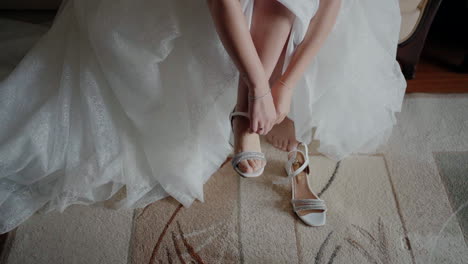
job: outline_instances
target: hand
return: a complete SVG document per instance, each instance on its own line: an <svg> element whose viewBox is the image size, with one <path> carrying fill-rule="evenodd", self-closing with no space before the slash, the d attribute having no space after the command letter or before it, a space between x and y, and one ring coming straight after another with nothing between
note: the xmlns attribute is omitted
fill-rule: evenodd
<svg viewBox="0 0 468 264"><path fill-rule="evenodd" d="M280 124L289 113L292 99L293 91L292 87L291 87L287 85L283 82L281 81L277 81L272 88L272 93L273 99L275 106L277 117L275 121L275 124Z"/></svg>
<svg viewBox="0 0 468 264"><path fill-rule="evenodd" d="M273 100L271 93L265 88L263 94L268 93L260 98L256 99L249 99L249 108L250 124L250 128L252 133L257 133L260 135L265 135L271 130L275 123L276 119L276 112ZM266 87L269 89L268 84Z"/></svg>

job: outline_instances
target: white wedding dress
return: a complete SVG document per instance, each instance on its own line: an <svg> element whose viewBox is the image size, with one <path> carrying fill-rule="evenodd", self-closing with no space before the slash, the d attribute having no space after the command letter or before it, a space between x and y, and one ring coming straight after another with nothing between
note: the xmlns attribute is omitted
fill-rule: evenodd
<svg viewBox="0 0 468 264"><path fill-rule="evenodd" d="M187 207L196 199L203 201L203 185L220 166L232 150L228 142L230 127L228 116L235 103L238 73L218 38L205 1L161 0L70 0L63 4L50 30L40 39L15 68L0 84L0 234L12 230L36 212L62 211L71 204L89 204L108 199L125 185L127 197L118 203L118 208L138 208L170 195ZM295 121L297 139L309 143L314 138L320 141L319 151L332 159L339 160L352 153L372 153L385 144L395 122L395 112L400 111L406 84L395 58L400 24L400 12L397 0L342 0L341 9L332 33L296 87L289 118ZM297 15L287 50L286 66L295 48L302 40L319 4L319 0L278 0ZM250 24L254 0L241 0L244 12Z"/></svg>

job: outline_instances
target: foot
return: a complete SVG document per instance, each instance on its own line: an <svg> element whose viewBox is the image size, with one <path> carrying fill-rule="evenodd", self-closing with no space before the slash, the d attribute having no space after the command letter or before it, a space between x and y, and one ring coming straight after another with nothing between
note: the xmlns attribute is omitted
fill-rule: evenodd
<svg viewBox="0 0 468 264"><path fill-rule="evenodd" d="M281 150L286 151L290 151L296 148L299 142L296 140L295 133L294 122L290 119L286 117L281 123L274 126L266 136L267 141L275 147Z"/></svg>
<svg viewBox="0 0 468 264"><path fill-rule="evenodd" d="M261 152L260 138L258 134L249 132L250 124L249 119L245 117L239 116L233 117L234 142L234 152L235 154L246 151L250 151ZM250 159L252 160L243 160L237 165L240 170L244 173L252 173L260 169L264 166L266 162L262 160Z"/></svg>

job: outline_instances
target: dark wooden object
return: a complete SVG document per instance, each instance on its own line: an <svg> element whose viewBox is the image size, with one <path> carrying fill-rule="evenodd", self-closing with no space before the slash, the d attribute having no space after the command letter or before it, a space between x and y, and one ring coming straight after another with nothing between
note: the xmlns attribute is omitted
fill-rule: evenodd
<svg viewBox="0 0 468 264"><path fill-rule="evenodd" d="M430 27L439 7L442 0L428 0L427 5L424 9L421 19L412 35L406 40L398 45L397 58L400 64L403 73L406 79L409 80L413 79L415 77L416 67L419 61L420 56Z"/></svg>
<svg viewBox="0 0 468 264"><path fill-rule="evenodd" d="M442 64L438 64L432 60L423 57L419 63L416 73L417 78L407 81L407 86L406 93L468 93L468 74L464 73L456 72Z"/></svg>

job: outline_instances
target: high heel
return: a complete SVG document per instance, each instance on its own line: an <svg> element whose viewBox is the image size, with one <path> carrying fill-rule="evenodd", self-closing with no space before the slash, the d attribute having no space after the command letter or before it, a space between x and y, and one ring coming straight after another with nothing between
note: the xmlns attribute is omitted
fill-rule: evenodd
<svg viewBox="0 0 468 264"><path fill-rule="evenodd" d="M292 195L291 201L293 208L293 210L300 219L306 224L310 226L321 226L325 225L327 208L324 200L320 199L310 188L309 183L309 175L310 171L309 164L308 149L306 144L300 142L295 150L290 151L288 154L288 159L285 165L285 169L288 176L288 181L291 181ZM304 148L304 152L298 149L301 144Z"/></svg>
<svg viewBox="0 0 468 264"><path fill-rule="evenodd" d="M231 163L234 169L240 176L245 177L258 177L264 172L264 168L266 164L266 159L264 153L260 152L248 151L244 151L246 152L241 152L234 154L232 158ZM261 168L253 172L249 173L242 172L239 168L238 165L241 161L246 160L250 160L248 159L253 159L265 161L265 165ZM234 109L230 114L229 119L230 119L232 131L229 143L234 147L234 135L233 126L232 122L234 117L239 116L249 118L248 113L244 112L237 112L236 113Z"/></svg>

